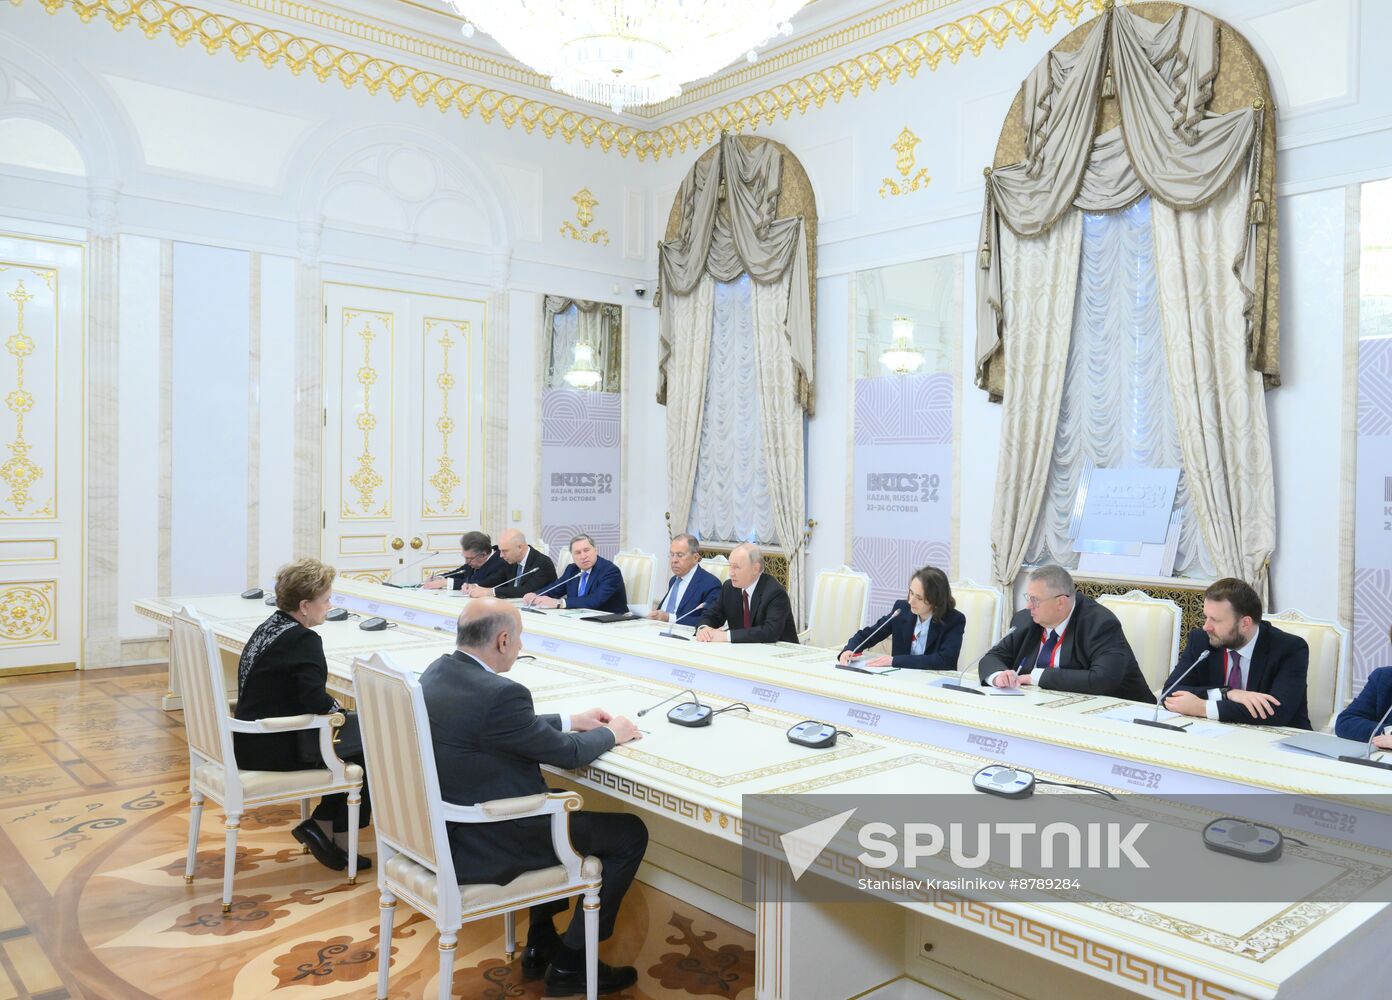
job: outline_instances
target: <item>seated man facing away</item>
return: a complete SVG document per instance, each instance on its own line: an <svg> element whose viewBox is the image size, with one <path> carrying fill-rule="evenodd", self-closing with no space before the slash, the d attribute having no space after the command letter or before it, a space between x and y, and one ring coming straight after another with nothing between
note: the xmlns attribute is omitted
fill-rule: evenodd
<svg viewBox="0 0 1392 1000"><path fill-rule="evenodd" d="M1110 610L1077 591L1068 570L1056 565L1045 565L1030 571L1026 587L1026 608L1013 617L1011 630L981 658L979 672L983 685L1011 688L1032 684L1044 689L1109 696L1154 704L1155 698L1147 684L1116 616Z"/></svg>
<svg viewBox="0 0 1392 1000"><path fill-rule="evenodd" d="M626 590L622 573L614 563L599 556L593 538L581 533L570 540L572 561L551 589L544 587L531 587L522 600L525 605L546 608L579 608L621 614L628 611Z"/></svg>
<svg viewBox="0 0 1392 1000"><path fill-rule="evenodd" d="M1180 714L1224 721L1311 729L1306 690L1309 653L1306 641L1262 621L1262 600L1251 586L1235 577L1217 580L1204 591L1204 627L1192 630L1165 687L1176 686L1166 698L1165 709ZM1210 655L1185 676L1185 672L1206 652Z"/></svg>
<svg viewBox="0 0 1392 1000"><path fill-rule="evenodd" d="M799 642L788 593L779 582L763 572L762 553L752 543L742 543L732 550L729 557L730 579L722 584L719 600L705 611L695 637L697 641L710 642L753 643ZM720 629L728 623L728 632Z"/></svg>
<svg viewBox="0 0 1392 1000"><path fill-rule="evenodd" d="M699 622L698 609L703 612L715 606L719 599L721 584L720 580L700 566L699 541L691 534L683 533L674 537L670 543L669 563L672 574L666 594L647 615L648 619L694 625Z"/></svg>
<svg viewBox="0 0 1392 1000"><path fill-rule="evenodd" d="M529 689L505 677L521 650L522 622L518 609L495 597L471 601L459 617L456 649L433 662L420 677L430 723L441 793L446 802L465 805L548 792L540 764L569 769L585 766L616 745L642 737L632 721L595 708L565 720L556 715L536 715ZM525 871L549 868L559 863L552 846L549 816L490 823L450 823L448 831L456 874L462 884L506 884ZM581 811L570 815L569 835L577 852L602 860L598 939L611 937L619 906L641 863L647 844L647 828L637 815ZM532 907L521 971L530 979L544 975L547 997L585 991L584 923L579 899L564 937L557 934L551 918L566 907L565 899ZM634 967L613 967L599 963L599 993L611 993L634 985L637 977Z"/></svg>
<svg viewBox="0 0 1392 1000"><path fill-rule="evenodd" d="M469 597L495 596L506 599L522 597L525 593L539 591L557 581L557 573L553 562L547 554L529 546L523 533L515 528L504 531L500 538L498 552L507 566L507 575L502 581L492 586L485 586L475 583L468 584L463 588Z"/></svg>

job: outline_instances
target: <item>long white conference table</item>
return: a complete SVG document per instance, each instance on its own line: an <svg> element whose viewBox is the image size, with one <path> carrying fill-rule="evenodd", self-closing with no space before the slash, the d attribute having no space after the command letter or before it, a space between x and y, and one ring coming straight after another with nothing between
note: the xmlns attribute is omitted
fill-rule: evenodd
<svg viewBox="0 0 1392 1000"><path fill-rule="evenodd" d="M523 615L527 653L509 675L530 688L539 711L571 712L598 705L628 717L687 687L717 705L743 700L753 711L724 713L709 728L689 729L667 723L664 707L639 721L646 736L563 778L585 794L587 807L641 813L652 835L641 879L755 932L757 997L765 1000L954 996L959 997L1291 997L1371 995L1385 987L1392 905L1385 903L1392 874L1392 833L1369 836L1367 811L1385 811L1383 831L1392 831L1392 773L1284 751L1274 745L1284 732L1200 722L1184 735L1134 725L1125 717L1131 704L1110 698L1033 690L1019 698L979 697L937 687L943 675L916 671L870 676L833 669L834 651L794 645L719 645L672 640L651 622L589 623L570 611ZM981 900L939 889L897 902L806 902L785 862L770 855L757 861L752 905L741 872L742 795L817 793L865 797L898 792L970 794L973 773L1001 761L1028 768L1040 777L1156 796L1285 793L1291 802L1358 803L1364 820L1361 843L1351 843L1313 812L1304 827L1290 819L1307 846L1289 844L1279 862L1263 866L1197 849L1194 864L1248 865L1254 878L1290 879L1293 886L1355 878L1377 890L1353 901L1136 903L1121 899ZM399 589L339 578L332 600L360 617L321 626L334 694L350 700L352 659L379 652L417 672L454 646L454 622L465 599L445 592ZM177 607L191 606L212 623L232 680L243 643L270 610L233 594L140 600L137 611L166 626ZM791 744L784 732L803 718L828 721L854 735L817 751ZM827 852L808 877L834 875L847 858ZM385 617L394 627L372 633L358 628L365 616ZM178 706L173 679L165 707Z"/></svg>

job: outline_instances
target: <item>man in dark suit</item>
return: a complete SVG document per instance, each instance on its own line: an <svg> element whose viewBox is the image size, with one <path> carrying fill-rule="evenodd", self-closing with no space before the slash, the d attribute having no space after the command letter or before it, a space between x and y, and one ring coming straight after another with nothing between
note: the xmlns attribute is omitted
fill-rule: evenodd
<svg viewBox="0 0 1392 1000"><path fill-rule="evenodd" d="M505 677L521 650L522 621L516 608L494 597L471 602L459 617L456 651L438 658L420 677L430 723L441 793L445 801L463 805L548 792L540 765L571 769L585 766L617 744L642 738L632 721L595 708L565 720L556 715L536 716L529 689ZM523 872L559 864L552 846L550 817L531 818L482 824L450 823L448 829L453 861L460 884L507 884ZM619 906L641 862L647 843L646 827L637 815L581 811L570 815L570 840L581 856L594 855L603 863L599 918L599 940L610 938ZM532 978L545 974L547 997L585 991L584 926L579 902L563 937L557 934L551 918L567 906L564 900L532 907L522 973ZM634 967L612 967L600 962L599 993L609 993L632 986L637 979Z"/></svg>
<svg viewBox="0 0 1392 1000"><path fill-rule="evenodd" d="M1013 617L1011 631L983 656L978 668L983 685L1012 688L1034 684L1043 689L1117 697L1151 704L1155 701L1117 619L1111 611L1077 591L1070 574L1058 565L1045 565L1030 571L1026 587L1026 608Z"/></svg>
<svg viewBox="0 0 1392 1000"><path fill-rule="evenodd" d="M464 589L469 597L495 596L506 599L519 598L529 591L539 591L557 581L557 574L554 563L547 554L529 546L523 533L517 529L508 529L500 537L498 549L500 555L508 567L508 573L503 581L491 587L482 586L476 583L467 585Z"/></svg>
<svg viewBox="0 0 1392 1000"><path fill-rule="evenodd" d="M1262 621L1261 598L1250 585L1240 579L1226 578L1211 584L1204 593L1204 627L1192 631L1165 688L1176 687L1165 699L1165 709L1176 713L1222 721L1312 729L1307 704L1308 646L1304 640ZM1205 652L1210 654L1190 672L1190 668Z"/></svg>
<svg viewBox="0 0 1392 1000"><path fill-rule="evenodd" d="M710 642L753 643L798 642L797 633L787 592L778 581L762 572L762 552L751 543L743 543L732 550L729 558L730 579L721 586L719 601L705 612L695 636L697 641ZM722 629L728 622L728 631Z"/></svg>
<svg viewBox="0 0 1392 1000"><path fill-rule="evenodd" d="M1365 743L1371 740L1374 747L1385 750L1392 750L1392 733L1388 733L1388 713L1392 706L1392 667L1380 667L1370 673L1360 694L1338 715L1335 726L1335 735Z"/></svg>
<svg viewBox="0 0 1392 1000"><path fill-rule="evenodd" d="M557 582L565 581L563 586L552 590L550 594L537 596L543 588L530 588L523 600L525 604L545 608L565 607L590 609L611 613L624 613L629 611L625 586L621 571L614 563L599 556L594 541L589 535L581 534L571 539L570 546L572 561Z"/></svg>
<svg viewBox="0 0 1392 1000"><path fill-rule="evenodd" d="M672 574L667 592L646 617L660 621L676 621L686 624L695 624L699 620L695 616L697 609L705 610L715 607L720 595L721 581L700 566L699 542L693 535L683 533L672 538L669 551L669 563Z"/></svg>
<svg viewBox="0 0 1392 1000"><path fill-rule="evenodd" d="M472 585L492 587L501 582L511 573L511 569L504 560L488 534L478 531L471 531L461 535L461 550L463 565L447 574L432 577L422 584L423 589L444 589L447 584L457 591Z"/></svg>

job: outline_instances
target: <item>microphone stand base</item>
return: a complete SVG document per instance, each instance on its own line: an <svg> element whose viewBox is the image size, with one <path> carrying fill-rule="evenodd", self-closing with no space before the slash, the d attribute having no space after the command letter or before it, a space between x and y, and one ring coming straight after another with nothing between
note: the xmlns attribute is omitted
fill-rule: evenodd
<svg viewBox="0 0 1392 1000"><path fill-rule="evenodd" d="M1337 758L1341 761L1388 770L1392 770L1392 763L1380 760L1375 760L1369 757L1363 756L1342 755Z"/></svg>
<svg viewBox="0 0 1392 1000"><path fill-rule="evenodd" d="M690 641L690 637L676 634L670 631L663 631L658 634L662 637L684 641Z"/></svg>
<svg viewBox="0 0 1392 1000"><path fill-rule="evenodd" d="M528 606L521 606L519 610L531 613L544 615L546 613L539 609Z"/></svg>
<svg viewBox="0 0 1392 1000"><path fill-rule="evenodd" d="M1148 720L1140 718L1134 718L1133 723L1155 728L1178 732L1185 732L1188 727L1173 724L1156 720Z"/></svg>
<svg viewBox="0 0 1392 1000"><path fill-rule="evenodd" d="M974 687L962 684L949 682L939 685L940 688L961 691L980 696L985 696L985 691L980 687Z"/></svg>

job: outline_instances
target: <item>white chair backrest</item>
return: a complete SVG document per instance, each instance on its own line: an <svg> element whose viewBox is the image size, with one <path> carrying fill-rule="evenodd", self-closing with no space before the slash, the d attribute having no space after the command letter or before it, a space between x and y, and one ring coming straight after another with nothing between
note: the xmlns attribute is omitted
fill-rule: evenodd
<svg viewBox="0 0 1392 1000"><path fill-rule="evenodd" d="M1315 731L1329 731L1337 714L1347 703L1350 694L1348 677L1349 645L1348 631L1336 622L1308 618L1297 610L1288 610L1263 618L1281 630L1304 638L1309 648L1309 661L1307 677L1307 698L1311 725Z"/></svg>
<svg viewBox="0 0 1392 1000"><path fill-rule="evenodd" d="M1149 687L1156 692L1160 691L1178 659L1181 639L1182 611L1173 600L1155 598L1136 589L1121 595L1106 594L1097 597L1097 603L1111 610L1117 617Z"/></svg>
<svg viewBox="0 0 1392 1000"><path fill-rule="evenodd" d="M417 676L394 665L386 655L378 653L367 659L355 658L352 671L366 766L372 776L373 822L377 837L438 874L445 885L453 885L455 876L444 820L438 805L442 802L428 715Z"/></svg>
<svg viewBox="0 0 1392 1000"><path fill-rule="evenodd" d="M640 549L621 551L613 558L623 577L629 604L649 605L652 598L653 581L656 574L657 561L655 556L644 552Z"/></svg>
<svg viewBox="0 0 1392 1000"><path fill-rule="evenodd" d="M821 571L816 575L809 611L806 644L824 648L841 649L849 638L866 624L869 608L871 580L867 574L843 566L838 569Z"/></svg>
<svg viewBox="0 0 1392 1000"><path fill-rule="evenodd" d="M171 616L170 656L182 686L184 724L190 749L210 763L223 765L228 772L235 772L235 767L221 662L212 630L192 607L182 607ZM229 782L236 779L229 773Z"/></svg>
<svg viewBox="0 0 1392 1000"><path fill-rule="evenodd" d="M728 558L722 554L713 557L702 559L700 564L706 571L717 577L722 583L728 580L730 572Z"/></svg>
<svg viewBox="0 0 1392 1000"><path fill-rule="evenodd" d="M1001 608L1004 598L1000 590L980 585L967 578L950 584L956 607L965 617L966 621L963 641L959 657L959 669L963 669L972 664L994 645L1000 635Z"/></svg>
<svg viewBox="0 0 1392 1000"><path fill-rule="evenodd" d="M558 550L554 563L558 574L562 574L564 570L572 561L571 553L568 546L558 544Z"/></svg>

